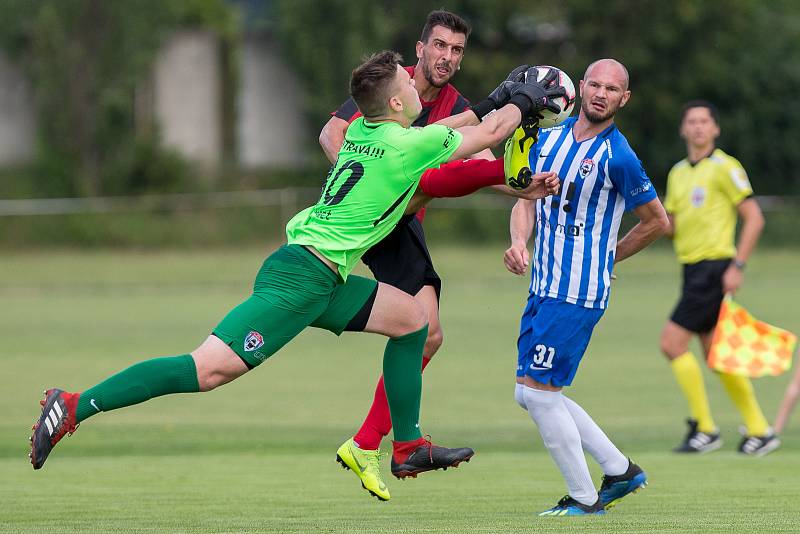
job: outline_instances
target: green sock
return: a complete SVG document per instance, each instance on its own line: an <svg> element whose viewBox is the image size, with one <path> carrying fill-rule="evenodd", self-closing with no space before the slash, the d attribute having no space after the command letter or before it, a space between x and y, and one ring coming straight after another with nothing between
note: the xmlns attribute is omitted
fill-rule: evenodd
<svg viewBox="0 0 800 534"><path fill-rule="evenodd" d="M388 341L385 350L383 363L384 383L390 411L395 441L409 441L419 439L421 435L419 424L419 418L422 382L422 354L428 330L427 324L420 330Z"/></svg>
<svg viewBox="0 0 800 534"><path fill-rule="evenodd" d="M78 423L102 411L108 411L140 403L155 397L173 393L199 392L196 367L192 355L157 358L140 362L108 378L102 382L82 392L78 402L76 418Z"/></svg>

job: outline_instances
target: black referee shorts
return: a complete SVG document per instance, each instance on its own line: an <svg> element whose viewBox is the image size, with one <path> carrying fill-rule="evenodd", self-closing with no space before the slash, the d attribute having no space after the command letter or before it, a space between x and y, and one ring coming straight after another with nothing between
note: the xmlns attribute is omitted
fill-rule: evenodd
<svg viewBox="0 0 800 534"><path fill-rule="evenodd" d="M415 215L405 215L391 233L364 254L363 260L378 281L391 285L413 296L425 285L430 285L434 287L438 300L441 290L441 279L435 270L426 244L424 232L422 225Z"/></svg>
<svg viewBox="0 0 800 534"><path fill-rule="evenodd" d="M699 333L707 333L712 331L716 325L723 296L722 276L730 264L731 259L723 259L721 260L706 260L691 264L683 264L683 282L681 298L674 309L670 318L674 322L680 326L692 332Z"/></svg>

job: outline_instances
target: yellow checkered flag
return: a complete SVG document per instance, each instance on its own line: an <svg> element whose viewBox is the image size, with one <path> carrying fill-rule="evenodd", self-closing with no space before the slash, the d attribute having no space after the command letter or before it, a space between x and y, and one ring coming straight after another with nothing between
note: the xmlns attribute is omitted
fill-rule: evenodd
<svg viewBox="0 0 800 534"><path fill-rule="evenodd" d="M728 296L723 300L708 359L709 368L729 374L749 377L776 376L791 368L792 357L797 343L797 337L790 332L757 320L745 309Z"/></svg>

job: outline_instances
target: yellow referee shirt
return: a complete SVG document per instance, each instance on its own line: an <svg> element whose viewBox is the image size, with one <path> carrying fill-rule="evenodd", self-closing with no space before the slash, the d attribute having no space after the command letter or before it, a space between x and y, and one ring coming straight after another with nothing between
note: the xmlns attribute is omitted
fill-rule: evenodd
<svg viewBox="0 0 800 534"><path fill-rule="evenodd" d="M736 252L734 243L738 204L753 193L745 171L740 162L719 149L715 149L711 155L692 165L685 159L677 163L671 170L668 176L666 198L663 207L674 219L674 247L680 263L687 264L707 260L731 258Z"/></svg>

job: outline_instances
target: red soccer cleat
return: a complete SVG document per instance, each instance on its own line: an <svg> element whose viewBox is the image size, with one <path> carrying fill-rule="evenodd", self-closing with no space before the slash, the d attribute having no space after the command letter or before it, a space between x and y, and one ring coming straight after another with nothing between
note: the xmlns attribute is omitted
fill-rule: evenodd
<svg viewBox="0 0 800 534"><path fill-rule="evenodd" d="M69 393L56 388L45 391L45 399L39 402L43 406L41 415L38 421L32 428L30 460L34 469L40 469L46 460L54 446L67 434L71 434L77 429L76 418L76 411L80 393Z"/></svg>

